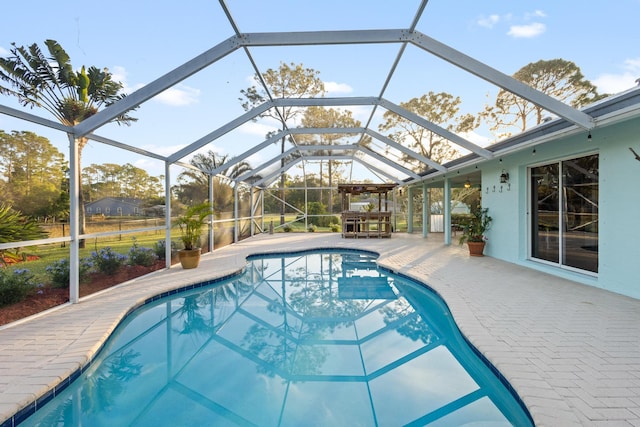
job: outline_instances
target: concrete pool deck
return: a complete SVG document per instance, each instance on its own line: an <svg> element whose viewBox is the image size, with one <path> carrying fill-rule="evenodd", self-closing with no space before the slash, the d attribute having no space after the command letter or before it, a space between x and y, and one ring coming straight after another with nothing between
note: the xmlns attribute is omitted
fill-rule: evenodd
<svg viewBox="0 0 640 427"><path fill-rule="evenodd" d="M12 426L12 415L26 407L32 407L53 388L91 360L120 321L133 307L162 292L234 273L243 268L247 255L324 248L363 249L379 253L378 265L427 283L443 297L462 332L508 380L528 408L537 426L640 426L640 301L587 286L488 257L480 258L469 257L465 247L443 245L441 236L436 234L424 239L421 235L395 234L389 239L344 239L337 233L284 233L273 235L260 235L205 255L198 270L184 270L178 267L153 273L30 319L0 328L0 427Z"/></svg>

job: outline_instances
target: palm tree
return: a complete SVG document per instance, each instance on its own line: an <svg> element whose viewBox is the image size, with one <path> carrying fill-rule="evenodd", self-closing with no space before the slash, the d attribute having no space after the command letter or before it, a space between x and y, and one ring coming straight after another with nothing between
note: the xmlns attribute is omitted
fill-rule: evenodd
<svg viewBox="0 0 640 427"><path fill-rule="evenodd" d="M175 188L180 200L184 202L188 201L193 202L197 201L201 202L208 198L208 172L218 168L233 159L226 155L219 155L210 150L206 153L199 153L193 156L189 163L199 170L188 169L182 172L177 179L179 185ZM241 161L228 168L223 169L219 175L215 177L213 181L214 189L214 206L217 210L221 211L233 204L233 195L232 188L230 184L233 180L246 172L251 170L251 166L245 161Z"/></svg>
<svg viewBox="0 0 640 427"><path fill-rule="evenodd" d="M122 92L123 84L112 80L112 75L107 68L101 69L93 66L74 71L68 53L54 40L46 40L45 44L50 56L46 56L36 43L26 47L12 43L11 55L0 59L0 78L6 85L0 84L0 94L16 97L21 105L42 108L50 113L63 124L72 127L98 112L101 107L106 107L125 97ZM77 180L81 183L81 173L80 160L82 150L89 140L85 137L75 139L78 149L78 161ZM80 191L78 203L80 207L79 226L80 235L85 233L84 199ZM117 123L129 125L137 119L124 113L114 119ZM84 241L80 241L80 246L84 247Z"/></svg>

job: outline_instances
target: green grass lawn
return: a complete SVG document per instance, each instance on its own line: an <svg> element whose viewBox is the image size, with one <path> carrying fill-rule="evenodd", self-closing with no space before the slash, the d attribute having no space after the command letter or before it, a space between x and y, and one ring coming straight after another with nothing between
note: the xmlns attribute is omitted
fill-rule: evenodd
<svg viewBox="0 0 640 427"><path fill-rule="evenodd" d="M61 244L57 243L55 244L43 245L35 247L26 247L20 249L20 254L39 256L39 259L15 264L10 264L6 269L11 270L18 268L25 268L35 275L37 280L44 283L48 282L46 267L61 259L68 259L70 255L70 248L68 243ZM80 258L90 257L92 253L109 246L113 251L126 255L133 245L135 236L135 241L139 247L153 248L156 243L160 240L164 240L164 233L152 234L145 233L143 234L129 234L117 235L95 239L87 239L85 242L85 248L80 249ZM172 240L178 244L179 236L179 230L172 230Z"/></svg>
<svg viewBox="0 0 640 427"><path fill-rule="evenodd" d="M160 241L164 240L166 234L163 230L126 234L126 233L94 238L86 239L84 248L80 250L80 258L90 257L92 253L109 246L113 251L126 255L134 244L134 238L139 247L152 248ZM33 247L25 247L20 249L20 254L39 256L37 260L8 265L7 269L26 268L32 272L40 282L48 282L46 267L61 259L69 259L69 242L44 245ZM280 226L280 214L275 214L265 215L264 223L265 232L268 232L270 222L273 221L275 233L286 232L284 227ZM303 221L295 221L296 215L291 214L285 216L285 222L289 223L290 232L308 232ZM171 239L178 249L182 248L180 241L180 230L172 227L171 234ZM315 232L332 232L331 227L317 227ZM89 229L88 232L98 232L106 230L95 230Z"/></svg>

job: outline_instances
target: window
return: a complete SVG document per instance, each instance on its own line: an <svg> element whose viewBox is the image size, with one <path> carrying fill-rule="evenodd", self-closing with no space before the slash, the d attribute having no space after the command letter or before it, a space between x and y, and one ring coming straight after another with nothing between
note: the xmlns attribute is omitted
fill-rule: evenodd
<svg viewBox="0 0 640 427"><path fill-rule="evenodd" d="M531 204L531 257L562 266L597 273L598 269L598 179L599 171L598 154L587 156L534 167L530 168Z"/></svg>

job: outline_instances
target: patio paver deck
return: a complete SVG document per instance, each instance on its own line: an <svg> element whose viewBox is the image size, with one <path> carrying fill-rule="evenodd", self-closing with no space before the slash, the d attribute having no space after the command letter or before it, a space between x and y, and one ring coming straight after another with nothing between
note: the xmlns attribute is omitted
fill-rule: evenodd
<svg viewBox="0 0 640 427"><path fill-rule="evenodd" d="M441 237L432 235L425 239L418 235L394 234L391 239L342 239L338 233L285 233L273 235L260 235L204 256L199 269L186 271L179 267L154 273L17 324L0 327L0 421L11 426L11 416L26 406L31 405L72 373L89 362L124 316L147 298L168 290L234 273L244 267L246 255L318 248L357 248L378 252L381 266L425 282L444 298L462 332L497 368L512 385L528 408L537 426L640 426L640 300L630 298L580 284L488 257L480 258L469 257L464 247L443 245Z"/></svg>

